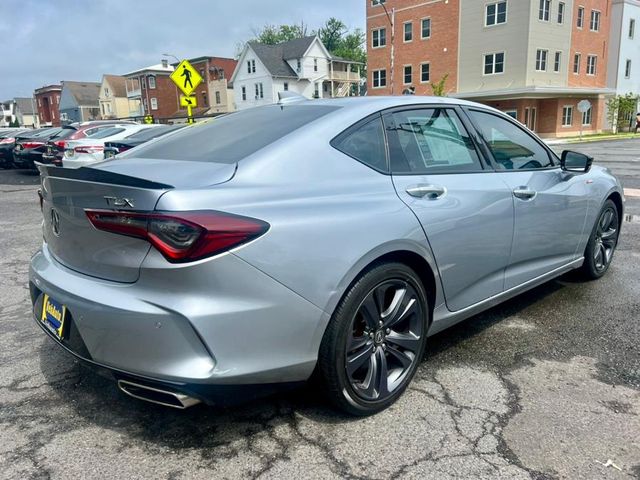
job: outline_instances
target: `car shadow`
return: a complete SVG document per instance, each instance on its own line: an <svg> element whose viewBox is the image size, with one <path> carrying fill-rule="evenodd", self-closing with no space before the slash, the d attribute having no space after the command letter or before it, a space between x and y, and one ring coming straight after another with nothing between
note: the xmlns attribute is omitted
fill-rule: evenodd
<svg viewBox="0 0 640 480"><path fill-rule="evenodd" d="M88 367L73 358L52 342L47 341L39 348L41 370L54 394L58 397L53 404L63 404L91 424L126 435L130 443L141 440L173 449L185 449L196 448L203 450L231 445L235 441L263 433L268 434L284 424L296 431L300 417L323 424L342 424L359 421L359 419L342 414L328 406L317 383L312 380L304 387L233 407L211 407L200 404L186 410L178 410L152 404L131 398L120 392L112 378L104 371L97 371ZM562 288L562 283L557 280L547 283L461 323L430 338L426 362L440 356L495 324L525 309ZM62 379L54 366L66 364L73 363Z"/></svg>

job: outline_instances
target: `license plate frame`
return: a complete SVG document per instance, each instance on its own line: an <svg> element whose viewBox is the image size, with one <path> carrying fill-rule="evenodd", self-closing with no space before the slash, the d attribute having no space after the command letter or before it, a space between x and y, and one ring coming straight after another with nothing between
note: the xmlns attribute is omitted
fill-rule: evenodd
<svg viewBox="0 0 640 480"><path fill-rule="evenodd" d="M40 316L40 320L43 324L57 339L62 340L64 332L65 320L67 309L65 305L52 298L48 294L44 294L41 314Z"/></svg>

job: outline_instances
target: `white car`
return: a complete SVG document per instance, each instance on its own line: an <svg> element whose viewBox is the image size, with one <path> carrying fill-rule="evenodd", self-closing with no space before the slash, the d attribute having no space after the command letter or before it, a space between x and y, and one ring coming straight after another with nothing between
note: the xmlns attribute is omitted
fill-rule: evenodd
<svg viewBox="0 0 640 480"><path fill-rule="evenodd" d="M100 131L90 137L79 140L66 142L62 166L66 168L78 168L87 165L103 161L103 153L105 141L119 140L142 130L155 127L156 125L124 124L115 126Z"/></svg>

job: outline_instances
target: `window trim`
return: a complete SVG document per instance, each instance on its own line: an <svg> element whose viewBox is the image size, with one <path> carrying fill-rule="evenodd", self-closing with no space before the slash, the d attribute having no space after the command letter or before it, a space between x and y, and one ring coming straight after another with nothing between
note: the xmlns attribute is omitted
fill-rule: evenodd
<svg viewBox="0 0 640 480"><path fill-rule="evenodd" d="M403 22L403 43L409 43L413 42L413 20L409 21ZM407 24L411 26L410 31L410 35L411 37L408 41L406 38L406 28Z"/></svg>
<svg viewBox="0 0 640 480"><path fill-rule="evenodd" d="M578 7L576 17L576 28L583 30L584 26L584 15L586 10L584 6L582 5L578 5Z"/></svg>
<svg viewBox="0 0 640 480"><path fill-rule="evenodd" d="M402 75L403 77L403 85L411 85L413 82L413 69L412 64L405 64L407 65L403 65ZM406 69L408 66L411 70L410 74L411 80L410 82L406 82Z"/></svg>
<svg viewBox="0 0 640 480"><path fill-rule="evenodd" d="M507 0L496 0L485 4L484 15L484 27L487 28L498 27L496 26L504 25L508 23L508 4ZM496 6L495 19L495 23L491 24L487 24L488 16L487 10L489 6L494 5ZM505 22L498 22L498 6L501 2L505 4Z"/></svg>
<svg viewBox="0 0 640 480"><path fill-rule="evenodd" d="M625 79L629 79L631 78L632 60L630 59L625 59L625 68L624 77Z"/></svg>
<svg viewBox="0 0 640 480"><path fill-rule="evenodd" d="M589 31L594 32L598 32L600 31L601 19L602 18L601 11L597 9L591 9L590 20ZM597 13L597 20L598 18L597 25L597 29L592 28L594 13Z"/></svg>
<svg viewBox="0 0 640 480"><path fill-rule="evenodd" d="M558 8L557 12L556 23L559 25L564 25L565 23L566 11L566 4L564 1L560 1L559 3L558 1Z"/></svg>
<svg viewBox="0 0 640 480"><path fill-rule="evenodd" d="M377 28L372 28L371 33L371 47L372 49L376 49L385 48L387 44L386 41L386 27L382 26ZM384 44L380 44L380 31L384 31L385 32L384 39ZM377 47L374 43L375 38L374 36L374 32L378 32L378 44Z"/></svg>
<svg viewBox="0 0 640 480"><path fill-rule="evenodd" d="M629 19L628 36L628 39L632 39L633 40L635 36L635 27L636 21L635 23L635 18L630 18L632 19Z"/></svg>
<svg viewBox="0 0 640 480"><path fill-rule="evenodd" d="M330 140L329 144L337 151L355 160L359 163L371 169L376 172L389 176L391 175L390 168L390 163L388 143L387 133L384 121L383 120L383 111L378 111L359 120L342 131ZM359 159L340 149L336 145L338 144L346 137L367 124L377 119L380 121L382 126L384 138L385 160L386 169L382 170L378 169L371 165L366 163Z"/></svg>
<svg viewBox="0 0 640 480"><path fill-rule="evenodd" d="M538 21L541 22L550 22L551 17L551 13L552 1L550 0L539 0L540 2L538 8ZM544 18L545 16L545 9L540 7L541 4L547 6L546 11L546 19ZM542 19L540 16L541 12L542 14Z"/></svg>
<svg viewBox="0 0 640 480"><path fill-rule="evenodd" d="M421 62L420 65L420 82L421 84L425 84L430 83L430 62L426 61L428 62ZM429 67L429 79L425 81L422 78L422 66L424 65L428 65Z"/></svg>
<svg viewBox="0 0 640 480"><path fill-rule="evenodd" d="M547 72L548 56L549 50L547 49L542 49L538 48L537 50L536 48L536 54L535 71L538 72ZM544 68L543 68L539 68L538 63L542 67L542 55L540 55L540 59L538 59L538 54L540 53L544 53Z"/></svg>
<svg viewBox="0 0 640 480"><path fill-rule="evenodd" d="M586 74L588 76L596 76L597 74L597 62L598 56L594 54L589 54L587 55ZM595 61L593 65L593 73L589 73L589 59L591 58L595 59Z"/></svg>
<svg viewBox="0 0 640 480"><path fill-rule="evenodd" d="M482 76L488 76L501 75L505 73L506 69L506 51L499 51L497 52L490 52L482 54L482 62L481 66ZM485 57L489 55L493 55L494 57L492 65L493 65L493 73L485 73ZM503 54L503 68L502 72L495 73L495 64L496 66L495 57L498 54Z"/></svg>
<svg viewBox="0 0 640 480"><path fill-rule="evenodd" d="M426 16L428 17L422 17L420 20L420 39L423 40L427 40L431 38L432 36L432 25L431 16ZM426 20L430 21L429 22L429 35L425 37L423 34L424 29L423 28L423 22Z"/></svg>
<svg viewBox="0 0 640 480"><path fill-rule="evenodd" d="M560 73L562 70L562 51L555 51L554 56L553 73Z"/></svg>
<svg viewBox="0 0 640 480"><path fill-rule="evenodd" d="M582 54L579 52L574 52L572 71L574 75L579 75L581 66ZM576 56L578 60L576 63Z"/></svg>
<svg viewBox="0 0 640 480"><path fill-rule="evenodd" d="M561 122L561 128L569 128L573 127L573 112L574 106L570 104L568 104L562 106ZM571 123L567 124L565 124L565 109L569 109L571 113L570 117L571 121Z"/></svg>
<svg viewBox="0 0 640 480"><path fill-rule="evenodd" d="M586 112L581 112L581 124L583 127L586 126L592 126L593 119L592 116L593 111L593 107L589 108ZM589 123L584 123L585 117L585 116L588 112L589 116Z"/></svg>
<svg viewBox="0 0 640 480"><path fill-rule="evenodd" d="M386 68L380 68L382 69L372 70L372 89L380 89L385 88L387 87L386 76ZM384 71L385 73L385 83L386 84L382 85L375 86L375 72L381 72ZM379 77L378 83L380 83L380 79Z"/></svg>

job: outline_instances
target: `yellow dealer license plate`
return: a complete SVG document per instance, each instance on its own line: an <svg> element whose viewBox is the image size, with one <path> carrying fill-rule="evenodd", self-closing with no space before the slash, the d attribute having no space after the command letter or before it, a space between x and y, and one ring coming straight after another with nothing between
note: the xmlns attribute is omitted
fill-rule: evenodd
<svg viewBox="0 0 640 480"><path fill-rule="evenodd" d="M41 319L42 322L57 338L62 339L66 310L65 306L51 298L45 294L44 297Z"/></svg>

